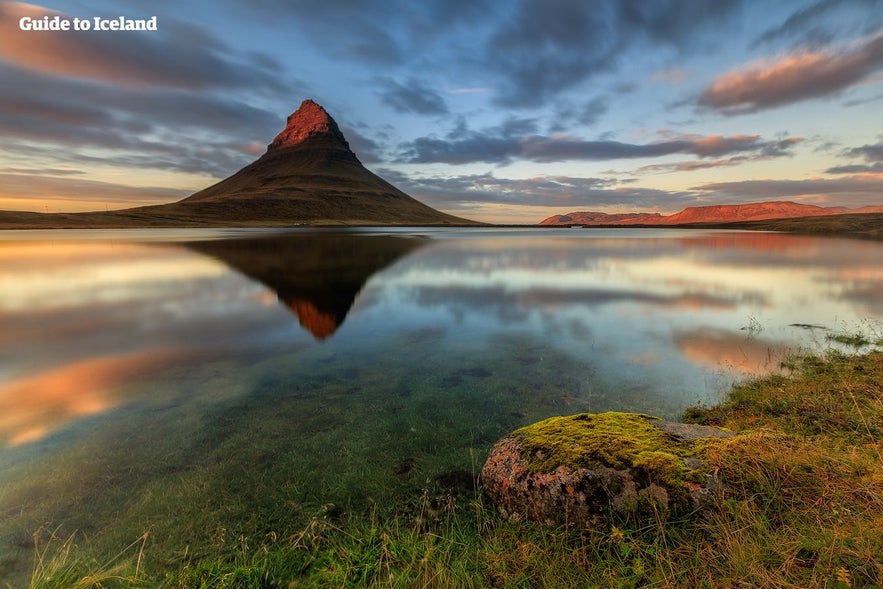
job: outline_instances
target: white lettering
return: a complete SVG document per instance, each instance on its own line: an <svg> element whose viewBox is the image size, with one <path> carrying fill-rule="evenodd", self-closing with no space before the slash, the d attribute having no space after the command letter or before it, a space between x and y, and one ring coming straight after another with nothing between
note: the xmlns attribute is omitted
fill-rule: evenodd
<svg viewBox="0 0 883 589"><path fill-rule="evenodd" d="M95 30L108 31L154 31L158 30L157 17L153 16L148 19L130 19L121 16L114 19L106 19L99 17L94 17L93 21Z"/></svg>
<svg viewBox="0 0 883 589"><path fill-rule="evenodd" d="M46 16L39 19L35 19L28 17L22 17L19 22L19 29L25 31L65 31L70 30L71 22L56 15L52 17Z"/></svg>
<svg viewBox="0 0 883 589"><path fill-rule="evenodd" d="M19 21L19 29L23 31L88 31L92 30L101 31L158 31L157 17L153 16L146 19L132 19L121 16L109 19L100 17L86 18L64 18L58 15L50 16L46 15L40 18L22 17Z"/></svg>

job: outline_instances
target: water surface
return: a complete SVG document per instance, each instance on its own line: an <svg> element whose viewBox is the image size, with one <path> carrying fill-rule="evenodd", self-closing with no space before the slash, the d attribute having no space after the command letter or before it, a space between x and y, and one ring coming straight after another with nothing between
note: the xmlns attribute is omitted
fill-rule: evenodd
<svg viewBox="0 0 883 589"><path fill-rule="evenodd" d="M734 380L774 370L785 353L834 345L825 337L834 331L878 330L883 314L883 243L762 233L644 230L398 229L337 231L173 230L0 232L0 577L20 575L30 567L34 532L42 527L63 534L78 530L110 555L149 529L155 566L176 566L186 558L216 550L225 539L296 530L316 510L355 511L399 506L428 487L468 485L492 442L514 428L555 414L612 410L640 411L674 419L689 403L715 403Z"/></svg>

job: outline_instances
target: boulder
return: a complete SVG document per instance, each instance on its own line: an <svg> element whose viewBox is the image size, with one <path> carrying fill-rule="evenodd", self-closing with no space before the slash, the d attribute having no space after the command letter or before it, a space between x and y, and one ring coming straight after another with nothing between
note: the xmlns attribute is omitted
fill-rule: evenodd
<svg viewBox="0 0 883 589"><path fill-rule="evenodd" d="M721 485L713 473L706 470L697 455L703 445L716 438L731 437L732 433L718 428L670 422L642 414L609 412L555 417L519 429L496 443L482 469L481 478L485 492L504 517L514 519L527 518L545 524L591 528L611 514L686 514L703 505L709 496L721 491Z"/></svg>

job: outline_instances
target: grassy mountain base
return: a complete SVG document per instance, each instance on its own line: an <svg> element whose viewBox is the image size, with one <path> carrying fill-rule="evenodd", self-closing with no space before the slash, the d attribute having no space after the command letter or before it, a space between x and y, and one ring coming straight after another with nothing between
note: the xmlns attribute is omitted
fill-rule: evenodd
<svg viewBox="0 0 883 589"><path fill-rule="evenodd" d="M591 531L557 529L503 520L479 493L441 492L431 485L388 518L374 512L340 517L330 505L318 510L296 532L230 537L215 531L211 548L167 570L150 563L151 543L147 534L116 555L102 559L90 554L88 541L79 537L53 538L51 534L38 535L33 587L170 587L174 588L241 587L792 587L872 588L883 584L883 351L856 356L832 352L824 357L801 357L790 360L791 376L771 376L737 386L720 406L690 408L685 416L688 421L718 425L739 431L741 435L709 445L703 457L731 488L703 512L674 522L660 515L647 521L616 520Z"/></svg>

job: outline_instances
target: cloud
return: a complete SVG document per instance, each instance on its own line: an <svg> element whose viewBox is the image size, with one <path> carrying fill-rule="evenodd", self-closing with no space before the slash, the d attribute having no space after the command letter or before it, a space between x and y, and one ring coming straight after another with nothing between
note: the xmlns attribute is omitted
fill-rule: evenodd
<svg viewBox="0 0 883 589"><path fill-rule="evenodd" d="M341 130L348 142L352 150L362 163L376 163L383 160L383 149L379 143L364 135L355 128L350 126L341 125Z"/></svg>
<svg viewBox="0 0 883 589"><path fill-rule="evenodd" d="M749 65L741 69L731 71L717 78L699 97L698 102L700 106L732 115L758 111L813 98L834 95L862 81L883 66L883 33L878 33L855 44L824 51L804 51Z"/></svg>
<svg viewBox="0 0 883 589"><path fill-rule="evenodd" d="M874 173L878 173L883 172L883 162L876 162L878 163L868 165L862 164L855 164L836 166L826 169L824 173L831 174L851 174Z"/></svg>
<svg viewBox="0 0 883 589"><path fill-rule="evenodd" d="M530 133L531 127L514 127L511 122L500 126L487 128L480 132L470 131L462 122L444 138L422 137L403 145L403 160L412 163L436 163L461 164L478 162L504 164L516 159L538 162L580 161L599 161L619 159L651 158L677 154L691 154L700 158L719 157L735 153L752 153L770 157L790 155L790 149L802 139L790 137L769 141L762 140L759 135L710 136L692 135L675 136L665 140L644 144L635 144L609 140L584 140L568 135L559 134L544 136Z"/></svg>
<svg viewBox="0 0 883 589"><path fill-rule="evenodd" d="M731 158L705 161L682 161L669 163L648 165L638 168L637 173L660 173L683 172L689 172L704 169L735 166L749 160L749 158L742 156L736 156Z"/></svg>
<svg viewBox="0 0 883 589"><path fill-rule="evenodd" d="M883 172L883 140L875 144L869 144L859 147L846 149L842 152L843 156L863 159L868 164L851 164L832 167L827 169L825 173L832 174L850 174L873 173Z"/></svg>
<svg viewBox="0 0 883 589"><path fill-rule="evenodd" d="M874 16L880 14L881 0L821 0L811 4L803 6L791 14L782 24L769 28L754 41L753 46L769 43L783 39L800 37L806 42L831 39L836 28L850 20L833 17L838 13L843 13L854 8L858 10L862 16L862 26L881 22L880 16Z"/></svg>
<svg viewBox="0 0 883 589"><path fill-rule="evenodd" d="M554 119L550 127L550 132L564 132L575 123L580 125L589 126L599 121L609 109L609 99L603 96L597 96L581 104L565 103L558 106L555 113Z"/></svg>
<svg viewBox="0 0 883 589"><path fill-rule="evenodd" d="M264 146L285 122L275 114L253 106L229 93L216 94L165 88L132 88L63 77L48 76L0 62L0 135L3 139L0 151L19 156L27 154L38 156L47 163L124 165L207 174L217 177L225 176L254 159L255 143Z"/></svg>
<svg viewBox="0 0 883 589"><path fill-rule="evenodd" d="M164 17L158 31L146 33L134 32L106 32L89 34L73 31L57 31L49 33L37 33L19 30L18 21L25 16L39 18L45 15L66 15L44 7L16 2L0 2L0 58L19 66L46 74L101 81L115 85L142 87L158 86L196 90L216 88L239 88L260 89L282 92L285 88L279 81L282 66L270 56L258 54L245 58L237 58L226 44L203 28Z"/></svg>
<svg viewBox="0 0 883 589"><path fill-rule="evenodd" d="M781 180L757 180L711 183L693 187L689 190L727 202L751 202L799 198L799 201L808 204L817 204L821 206L836 205L855 207L880 204L880 195L883 191L883 177L865 176L855 176L833 179Z"/></svg>
<svg viewBox="0 0 883 589"><path fill-rule="evenodd" d="M870 144L859 147L846 150L845 155L853 157L861 157L870 162L883 162L883 140L875 144Z"/></svg>
<svg viewBox="0 0 883 589"><path fill-rule="evenodd" d="M654 73L651 77L651 81L672 85L681 85L687 78L687 73L685 69L679 67L664 70L660 70Z"/></svg>
<svg viewBox="0 0 883 589"><path fill-rule="evenodd" d="M502 76L501 90L495 98L500 105L512 107L536 107L562 92L571 89L600 74L611 71L617 67L626 53L652 47L657 51L666 49L678 51L689 47L715 24L723 25L742 3L738 0L728 0L717 2L663 0L644 2L639 0L588 2L522 0L490 39L485 57L488 68Z"/></svg>
<svg viewBox="0 0 883 589"><path fill-rule="evenodd" d="M508 206L551 206L577 210L602 207L621 207L671 210L694 204L684 193L645 188L622 186L616 179L591 177L585 178L562 176L541 176L525 179L499 178L490 173L453 176L414 176L387 169L380 169L378 174L409 194L432 205L448 210L469 210L488 204L504 204Z"/></svg>
<svg viewBox="0 0 883 589"><path fill-rule="evenodd" d="M439 115L449 113L448 108L442 96L436 91L430 88L424 83L414 78L409 78L404 85L390 78L380 78L378 82L382 89L379 96L398 113L413 113L427 115Z"/></svg>
<svg viewBox="0 0 883 589"><path fill-rule="evenodd" d="M0 199L4 204L1 208L13 208L19 210L40 210L49 202L66 201L78 203L86 202L112 204L114 208L163 203L179 200L189 195L192 191L162 187L136 186L77 178L51 176L43 174L24 174L0 173Z"/></svg>

